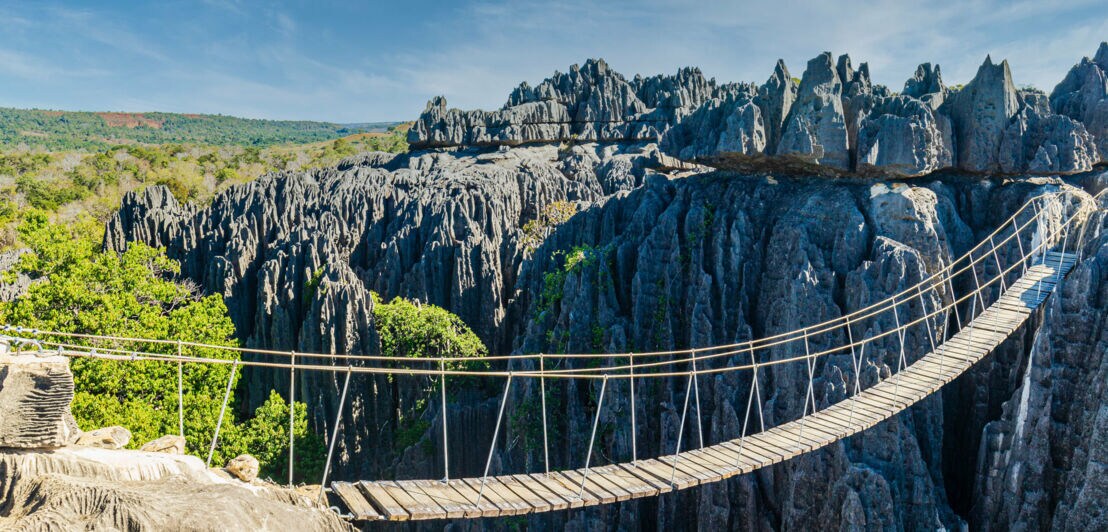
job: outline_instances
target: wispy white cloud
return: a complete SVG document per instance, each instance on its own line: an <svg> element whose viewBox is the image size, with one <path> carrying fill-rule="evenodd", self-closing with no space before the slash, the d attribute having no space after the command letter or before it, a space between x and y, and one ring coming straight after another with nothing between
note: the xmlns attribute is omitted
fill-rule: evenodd
<svg viewBox="0 0 1108 532"><path fill-rule="evenodd" d="M867 60L876 81L898 89L921 62L941 63L947 83L968 82L987 53L1010 61L1017 82L1050 90L1082 55L1090 55L1108 34L1108 6L1101 0L931 0L927 2L896 0L776 0L733 2L678 0L594 1L582 0L481 0L428 6L420 1L366 5L341 3L275 4L257 0L204 0L199 4L155 3L122 7L110 3L78 8L63 5L5 4L0 0L0 73L26 83L0 86L0 96L23 102L28 94L48 94L61 107L143 106L140 110L154 109L211 112L273 118L306 118L352 121L414 118L429 98L441 94L459 108L493 108L502 105L511 89L521 81L533 83L591 57L602 57L624 75L671 73L684 66L696 66L721 81L765 81L777 58L784 58L795 76L801 75L808 59L825 50L850 54L856 64ZM106 78L96 83L59 83L80 76Z"/></svg>

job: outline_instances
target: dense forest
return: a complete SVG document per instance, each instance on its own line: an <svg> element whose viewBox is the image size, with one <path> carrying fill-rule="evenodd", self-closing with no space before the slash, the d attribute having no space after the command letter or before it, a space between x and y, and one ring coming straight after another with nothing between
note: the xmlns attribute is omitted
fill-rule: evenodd
<svg viewBox="0 0 1108 532"><path fill-rule="evenodd" d="M408 149L405 137L408 125L402 124L378 133L360 133L322 142L269 146L211 145L187 143L141 144L116 145L97 150L48 151L40 148L0 148L0 251L18 243L17 223L30 211L44 212L58 221L65 222L88 218L102 222L117 208L124 193L151 185L166 185L179 200L204 203L226 187L252 180L268 172L316 168L334 165L343 158L367 151L403 152ZM3 136L11 133L0 128Z"/></svg>
<svg viewBox="0 0 1108 532"><path fill-rule="evenodd" d="M265 147L284 144L304 144L336 139L358 133L382 132L398 123L364 123L347 125L312 121L287 121L248 119L219 115L160 113L80 112L0 108L0 147L29 149L40 148L53 151L80 150L103 150L117 145L179 143Z"/></svg>

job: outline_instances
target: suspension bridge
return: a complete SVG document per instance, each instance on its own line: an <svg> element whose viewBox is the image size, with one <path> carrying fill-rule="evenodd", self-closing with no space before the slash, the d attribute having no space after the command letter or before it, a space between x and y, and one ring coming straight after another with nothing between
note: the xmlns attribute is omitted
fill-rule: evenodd
<svg viewBox="0 0 1108 532"><path fill-rule="evenodd" d="M972 249L924 279L879 302L822 323L755 340L710 347L639 353L591 354L527 354L484 357L492 369L450 369L471 359L459 357L408 358L272 351L153 339L110 337L5 326L2 340L17 349L37 349L52 354L120 361L154 361L178 365L178 411L182 436L185 429L181 377L185 364L228 364L231 374L208 454L209 464L216 446L235 374L240 366L264 367L290 371L290 403L295 397L296 371L326 371L345 375L319 493L320 502L328 489L345 508L335 508L358 521L397 521L508 516L592 506L659 495L740 475L825 447L884 421L934 393L982 360L1022 327L1058 287L1080 258L1094 225L1086 223L1101 207L1102 193L1095 198L1065 190L1034 197ZM351 379L355 373L433 378L438 380L444 479L378 480L328 483L335 444L338 439ZM447 387L452 378L489 377L504 379L483 476L450 478ZM579 468L551 470L546 388L574 380L600 384L589 440ZM490 473L513 383L523 378L537 381L541 405L542 445L544 470ZM655 457L638 457L635 387L646 378L684 381L680 420L673 453ZM699 379L730 372L750 374L741 431L727 441L705 442L700 411ZM619 380L621 393L628 393L631 454L626 461L597 465L592 460L604 398ZM795 419L767 428L760 385L767 371L795 363L806 376L802 413ZM821 360L832 355L850 355L846 398L819 409L814 388ZM189 356L184 349L232 350L242 355L286 357L287 362ZM870 384L861 377L868 355L870 362L896 359L895 369ZM134 350L133 345L176 346L176 354ZM927 353L909 353L908 335L923 339ZM296 454L290 429L289 482L291 486ZM686 448L685 431L698 435L696 448ZM692 402L696 421L688 419ZM571 365L567 361L600 363Z"/></svg>

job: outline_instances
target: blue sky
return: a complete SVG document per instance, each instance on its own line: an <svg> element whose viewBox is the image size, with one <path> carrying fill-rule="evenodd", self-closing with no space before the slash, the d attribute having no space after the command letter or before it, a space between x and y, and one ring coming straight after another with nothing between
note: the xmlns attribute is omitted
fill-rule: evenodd
<svg viewBox="0 0 1108 532"><path fill-rule="evenodd" d="M689 64L722 81L765 81L780 56L798 78L807 60L824 50L851 54L855 64L868 60L875 80L899 90L920 61L940 62L947 84L969 81L987 53L1010 61L1016 82L1050 90L1073 64L1108 38L1108 2L1101 0L1052 1L857 1L688 2L664 0L589 2L576 0L327 2L257 2L242 0L131 2L0 2L0 106L87 110L219 113L258 118L309 119L348 122L407 120L417 116L431 96L444 94L453 107L498 108L521 80L533 83L590 57L602 57L624 75L669 73Z"/></svg>

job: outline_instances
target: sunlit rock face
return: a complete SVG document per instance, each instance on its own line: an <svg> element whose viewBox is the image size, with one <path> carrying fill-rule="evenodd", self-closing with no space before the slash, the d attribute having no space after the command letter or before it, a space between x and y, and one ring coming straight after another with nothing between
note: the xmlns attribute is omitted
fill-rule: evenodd
<svg viewBox="0 0 1108 532"><path fill-rule="evenodd" d="M369 153L323 171L275 174L229 190L205 208L179 205L163 188L129 196L107 229L106 246L117 250L136 240L164 247L207 292L224 294L242 340L257 347L363 354L379 354L369 291L445 306L462 317L496 353L619 352L715 345L763 337L841 316L911 285L971 248L1032 196L1075 184L1100 188L1108 177L1031 178L1024 175L1081 173L1103 158L1096 131L1086 128L1085 107L1066 113L1041 93L1013 88L1007 64L987 61L966 88L946 88L938 65L922 64L899 94L871 82L868 67L823 53L796 82L781 62L764 84L717 84L690 69L673 76L625 79L597 60L513 93L501 111L462 113L434 101L412 131L416 151L396 157ZM623 529L834 528L922 529L971 527L1012 528L1021 523L1097 525L1098 502L1108 497L1095 472L1108 458L1097 437L1106 400L1097 385L1106 350L1093 333L1083 336L1068 328L1103 322L1108 294L1096 275L1105 244L1089 236L1083 262L1062 294L1075 308L1062 320L1050 309L964 377L898 417L840 443L754 474L660 498L526 518L537 528L612 526ZM336 452L337 478L441 478L443 420L450 428L451 475L481 474L502 389L491 386L458 387L445 416L421 379L366 378L352 385L352 402ZM576 381L551 389L552 467L581 468L600 386ZM512 388L492 471L533 472L544 468L534 427L538 387L525 381ZM676 445L685 380L675 378L640 387L636 413L640 457L669 454ZM698 382L706 444L741 434L750 376L729 373ZM848 353L829 355L817 366L815 392L820 406L845 398L858 380L869 384L896 367L899 346L893 341L876 346L856 373ZM786 422L803 413L805 368L783 365L761 375L766 425ZM630 404L626 392L606 397L594 459L620 461L630 458ZM330 434L341 383L330 376L303 375L296 388L320 434ZM530 255L520 245L522 226L552 201L574 201L582 210ZM390 408L398 402L425 405L426 432L401 439ZM272 388L287 390L287 372L247 371L248 404ZM1055 329L1078 346L1057 364L1039 354ZM673 172L672 157L722 168L696 175ZM929 350L929 337L920 329L905 338L911 360ZM1018 468L1022 483L1016 499L997 496ZM589 253L582 265L565 273L564 257L574 249ZM858 324L858 335L894 327L890 322ZM1087 97L1085 84L1065 84L1071 93ZM682 442L695 442L697 434L688 423ZM1054 424L1062 407L1079 413ZM1087 60L1080 79L1095 74Z"/></svg>
<svg viewBox="0 0 1108 532"><path fill-rule="evenodd" d="M995 62L988 56L971 82L954 90L944 85L939 65L921 64L899 94L872 82L866 62L855 69L848 55L835 58L828 51L809 61L798 84L781 60L765 84L723 83L705 79L698 69L683 68L675 75L627 79L614 71L602 60L592 60L546 79L535 87L521 83L501 109L493 111L464 111L447 108L445 98L434 98L409 133L409 142L418 149L511 146L527 144L593 142L660 142L665 153L679 159L735 171L796 172L829 176L854 175L893 178L917 177L944 170L1011 175L1065 175L1085 172L1108 157L1108 101L1105 94L1108 45L1102 45L1095 58L1081 60L1047 98L1040 91L1016 89L1007 61Z"/></svg>

